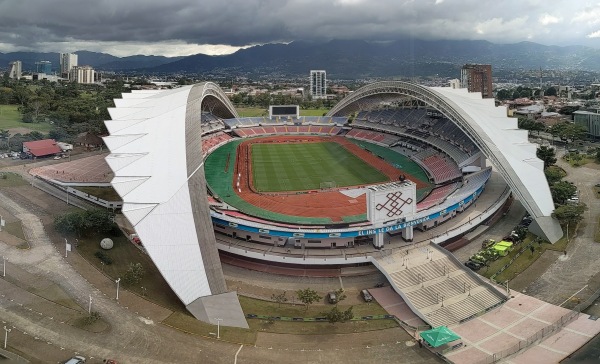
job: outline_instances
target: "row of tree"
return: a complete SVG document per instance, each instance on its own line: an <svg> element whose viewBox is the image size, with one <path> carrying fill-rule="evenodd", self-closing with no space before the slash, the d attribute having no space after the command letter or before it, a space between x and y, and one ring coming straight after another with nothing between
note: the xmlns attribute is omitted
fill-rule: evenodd
<svg viewBox="0 0 600 364"><path fill-rule="evenodd" d="M518 120L518 128L538 133L538 136L540 132L549 132L554 138L558 138L565 143L571 143L576 141L585 139L587 134L587 129L581 125L569 122L560 123L547 127L542 123L529 118L519 117Z"/></svg>
<svg viewBox="0 0 600 364"><path fill-rule="evenodd" d="M562 179L567 175L563 170L555 165L557 161L555 149L547 146L542 146L537 149L536 155L544 162L544 170L550 189L551 194L556 207L553 216L559 220L563 224L567 224L572 225L576 224L583 219L583 215L587 208L586 204L580 203L568 203L568 200L577 192L577 187L571 183Z"/></svg>
<svg viewBox="0 0 600 364"><path fill-rule="evenodd" d="M120 97L122 93L128 91L121 81L110 82L105 85L85 85L74 83L66 83L50 82L46 80L36 81L16 81L4 78L0 82L0 104L10 104L17 105L22 115L22 121L26 123L39 123L46 122L52 124L50 137L61 141L72 142L76 135L83 132L90 132L94 134L102 134L107 132L103 121L110 118L107 108L114 106L113 99ZM14 139L15 144L20 141ZM11 145L13 141L11 137Z"/></svg>

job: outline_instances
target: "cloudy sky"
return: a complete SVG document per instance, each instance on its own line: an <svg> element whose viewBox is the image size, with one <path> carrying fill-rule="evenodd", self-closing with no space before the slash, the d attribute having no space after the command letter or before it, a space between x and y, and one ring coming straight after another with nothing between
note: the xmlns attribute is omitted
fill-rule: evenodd
<svg viewBox="0 0 600 364"><path fill-rule="evenodd" d="M600 0L252 0L0 0L0 52L27 51L45 51L60 52L82 50L98 51L120 56L137 54L174 56L200 53L211 54L226 54L249 45L298 40L360 39L382 41L406 37L425 39L481 39L499 43L531 41L549 45L585 45L600 48Z"/></svg>

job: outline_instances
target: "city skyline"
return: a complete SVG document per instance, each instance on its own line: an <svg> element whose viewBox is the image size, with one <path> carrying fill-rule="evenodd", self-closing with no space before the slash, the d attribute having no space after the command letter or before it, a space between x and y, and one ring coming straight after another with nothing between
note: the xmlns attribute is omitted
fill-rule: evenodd
<svg viewBox="0 0 600 364"><path fill-rule="evenodd" d="M332 0L327 2L314 0L260 1L254 0L221 2L210 0L199 3L189 0L178 0L173 2L143 1L85 3L68 0L60 0L50 3L37 0L26 0L19 2L0 1L0 52L6 53L18 51L71 52L83 49L123 56L138 54L150 55L183 56L200 53L212 55L232 53L239 49L259 44L292 42L296 40L313 41L327 41L333 39L360 39L372 41L387 41L403 38L428 39L485 40L497 43L513 43L528 41L549 45L582 45L600 48L600 2L586 1L553 3L536 0L499 2L467 0L389 1L368 2L364 0Z"/></svg>

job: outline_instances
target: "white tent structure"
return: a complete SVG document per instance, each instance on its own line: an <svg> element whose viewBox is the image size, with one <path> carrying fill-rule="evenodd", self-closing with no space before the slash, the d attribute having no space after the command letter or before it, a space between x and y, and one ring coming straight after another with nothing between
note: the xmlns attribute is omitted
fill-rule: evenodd
<svg viewBox="0 0 600 364"><path fill-rule="evenodd" d="M426 87L411 83L396 81L386 81L370 84L359 89L341 101L329 112L327 116L346 116L376 105L383 99L388 105L393 98L401 99L408 98L418 100L442 113L467 135L503 177L515 195L534 219L530 227L530 231L553 243L563 236L559 222L551 216L554 209L554 205L543 169L543 162L536 155L536 146L528 141L528 131L519 129L515 118L507 118L505 107L496 107L493 99L482 99L481 93L470 93L465 89L455 89L448 87Z"/></svg>
<svg viewBox="0 0 600 364"><path fill-rule="evenodd" d="M237 117L237 113L228 99L217 85L209 82L163 91L142 91L122 94L123 98L114 100L116 107L108 109L112 119L105 122L110 135L103 139L112 153L105 159L116 175L111 183L123 200L123 213L134 227L149 255L169 285L191 313L200 320L216 324L217 318L222 319L222 324L227 326L248 327L235 292L228 292L222 271L207 201L201 142L201 112L207 110L220 117Z"/></svg>

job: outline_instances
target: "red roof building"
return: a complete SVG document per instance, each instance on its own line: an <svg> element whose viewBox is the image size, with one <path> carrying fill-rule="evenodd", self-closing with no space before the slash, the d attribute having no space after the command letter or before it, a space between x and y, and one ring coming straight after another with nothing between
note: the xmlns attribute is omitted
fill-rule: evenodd
<svg viewBox="0 0 600 364"><path fill-rule="evenodd" d="M32 141L23 143L23 152L28 153L36 157L42 157L56 154L61 153L62 150L54 139L43 139L45 140Z"/></svg>

